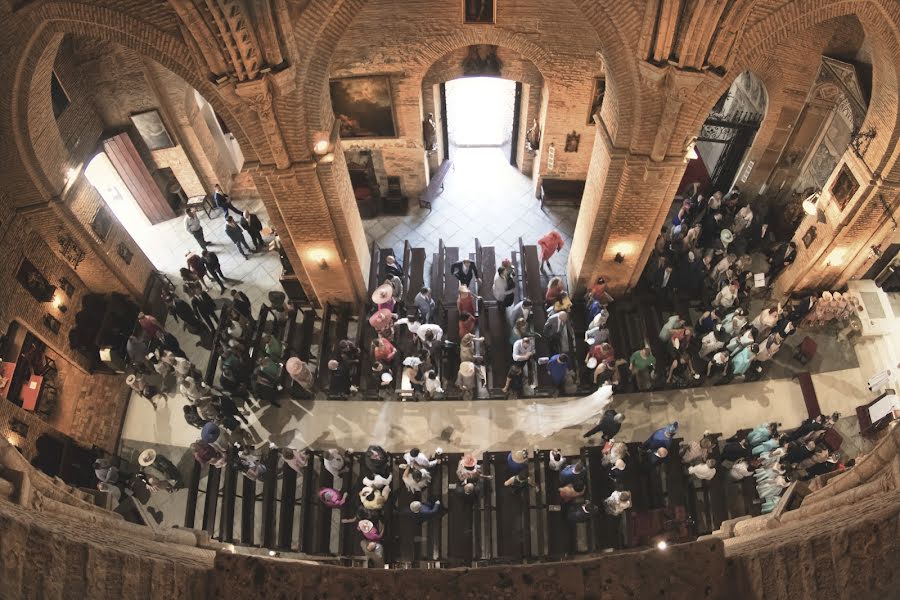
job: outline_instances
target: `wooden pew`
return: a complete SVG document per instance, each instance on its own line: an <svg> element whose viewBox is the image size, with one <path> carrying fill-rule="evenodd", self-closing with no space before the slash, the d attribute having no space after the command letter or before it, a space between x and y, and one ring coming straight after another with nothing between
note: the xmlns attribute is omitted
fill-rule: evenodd
<svg viewBox="0 0 900 600"><path fill-rule="evenodd" d="M364 460L364 454L356 451L347 458L348 469L342 478L341 491L348 493L348 500L340 511L341 518L350 518L356 516L356 508L360 505L359 493L363 486L362 480L365 475ZM360 556L364 553L358 542L361 537L355 523L341 523L338 554L345 557Z"/></svg>
<svg viewBox="0 0 900 600"><path fill-rule="evenodd" d="M298 479L302 480L302 476L284 462L281 462L281 490L278 515L276 547L283 550L290 550L292 546L295 513L297 505L297 499ZM307 497L301 495L301 501L309 501ZM275 473L270 473L274 479Z"/></svg>
<svg viewBox="0 0 900 600"><path fill-rule="evenodd" d="M310 452L302 483L302 496L305 500L302 506L301 519L300 551L309 554L316 554L319 549L319 514L324 508L318 500L317 494L319 487L319 475L322 468L319 454Z"/></svg>
<svg viewBox="0 0 900 600"><path fill-rule="evenodd" d="M570 505L562 503L559 493L560 484L559 479L559 472L549 468L549 451L544 450L537 455L535 467L539 467L543 475L542 487L545 492L546 501L545 514L547 525L547 550L550 557L561 558L575 553L576 549L575 541L576 537L575 524L566 519L566 512ZM579 456L568 456L567 464L577 460Z"/></svg>
<svg viewBox="0 0 900 600"><path fill-rule="evenodd" d="M212 466L208 466L206 491L202 524L202 529L208 532L210 537L214 537L215 532L216 516L219 500L219 488L222 469Z"/></svg>
<svg viewBox="0 0 900 600"><path fill-rule="evenodd" d="M241 515L241 532L240 539L242 544L249 545L255 545L255 525L257 496L256 492L257 486L257 482L249 478L242 476Z"/></svg>
<svg viewBox="0 0 900 600"><path fill-rule="evenodd" d="M458 295L458 280L451 273L451 269L452 265L460 260L459 255L459 248L453 247L444 247L443 272L443 295L440 299L446 309L450 305L455 305Z"/></svg>
<svg viewBox="0 0 900 600"><path fill-rule="evenodd" d="M518 561L528 554L526 547L526 539L530 537L530 531L525 524L528 511L528 492L515 493L511 487L507 487L503 484L512 474L507 465L507 458L508 452L485 452L484 457L485 462L489 462L494 479L492 488L494 492L493 496L492 511L495 516L497 558L503 560L511 560Z"/></svg>
<svg viewBox="0 0 900 600"><path fill-rule="evenodd" d="M188 494L185 509L185 514L184 523L186 528L193 529L196 521L196 511L199 493L199 486L202 468L199 462L192 460L191 473L188 479L187 486Z"/></svg>
<svg viewBox="0 0 900 600"><path fill-rule="evenodd" d="M270 449L262 461L267 469L263 481L261 518L262 522L262 546L269 548L276 546L277 488L277 467L279 460L279 455L276 450Z"/></svg>
<svg viewBox="0 0 900 600"><path fill-rule="evenodd" d="M237 482L240 477L238 471L230 463L224 468L222 506L222 511L220 516L219 533L218 539L223 542L230 543L234 541L234 528L235 508L237 492Z"/></svg>
<svg viewBox="0 0 900 600"><path fill-rule="evenodd" d="M394 514L391 523L391 530L387 532L389 537L394 561L412 566L421 558L421 524L409 517L403 516L412 501L422 499L421 494L414 494L408 491L402 480L402 472L399 467L406 462L401 454L392 454L393 470L392 493Z"/></svg>
<svg viewBox="0 0 900 600"><path fill-rule="evenodd" d="M424 271L426 259L426 252L424 248L411 248L409 262L403 265L407 274L408 280L405 291L406 310L410 311L414 309L414 305L415 297L426 284Z"/></svg>
<svg viewBox="0 0 900 600"><path fill-rule="evenodd" d="M433 257L430 281L431 281L432 296L438 306L442 305L444 295L445 249L443 240L439 238L438 252Z"/></svg>
<svg viewBox="0 0 900 600"><path fill-rule="evenodd" d="M519 239L520 251L524 259L524 278L526 293L526 297L530 298L534 304L533 311L533 325L536 332L542 334L546 322L545 295L540 276L540 263L536 246L524 246L520 237ZM555 387L545 366L535 365L537 372L537 379L539 387L551 393L555 393ZM541 357L550 357L550 349L545 339L541 337L536 340L536 356Z"/></svg>
<svg viewBox="0 0 900 600"><path fill-rule="evenodd" d="M318 362L316 376L316 385L319 390L329 390L329 385L330 373L327 365L333 354L333 344L334 332L333 313L334 309L330 303L326 303L323 310L323 314L318 344Z"/></svg>
<svg viewBox="0 0 900 600"><path fill-rule="evenodd" d="M601 509L599 513L591 522L591 529L588 548L591 551L601 551L608 548L622 548L622 519L607 514L603 507L604 500L615 490L615 486L602 462L602 446L591 446L583 450L587 476L587 485L586 496ZM622 488L631 491L627 479ZM626 461L626 465L637 458L631 456Z"/></svg>
<svg viewBox="0 0 900 600"><path fill-rule="evenodd" d="M456 477L454 471L463 455L459 453L451 453L446 455L448 470L448 493L446 522L444 523L447 540L447 554L448 566L469 566L473 559L473 551L475 532L475 501L465 496L462 491L462 485Z"/></svg>

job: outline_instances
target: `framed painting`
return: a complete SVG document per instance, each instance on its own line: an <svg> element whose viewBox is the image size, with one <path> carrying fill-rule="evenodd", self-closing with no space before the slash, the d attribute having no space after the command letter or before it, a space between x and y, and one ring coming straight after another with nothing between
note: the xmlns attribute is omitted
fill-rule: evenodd
<svg viewBox="0 0 900 600"><path fill-rule="evenodd" d="M489 25L496 24L496 0L462 0L463 24Z"/></svg>
<svg viewBox="0 0 900 600"><path fill-rule="evenodd" d="M170 136L157 110L153 109L148 111L131 115L130 118L141 137L151 151L174 147L175 145Z"/></svg>
<svg viewBox="0 0 900 600"><path fill-rule="evenodd" d="M804 245L807 250L813 243L817 237L817 231L815 226L812 226L807 229L806 233L802 236L802 241Z"/></svg>
<svg viewBox="0 0 900 600"><path fill-rule="evenodd" d="M594 84L591 99L591 104L589 113L587 117L587 125L595 125L593 117L600 111L605 93L605 78L596 78Z"/></svg>
<svg viewBox="0 0 900 600"><path fill-rule="evenodd" d="M23 259L17 271L16 276L17 281L39 302L48 302L52 300L56 289L38 269L27 259Z"/></svg>
<svg viewBox="0 0 900 600"><path fill-rule="evenodd" d="M831 195L838 204L841 210L843 210L858 190L860 186L855 177L848 166L844 163L831 188Z"/></svg>
<svg viewBox="0 0 900 600"><path fill-rule="evenodd" d="M105 205L101 205L98 209L94 217L91 222L91 228L101 241L105 241L107 240L113 225L112 217Z"/></svg>
<svg viewBox="0 0 900 600"><path fill-rule="evenodd" d="M330 82L331 99L335 116L340 124L340 136L345 139L364 138L394 138L398 136L394 115L390 78L386 76L364 76L348 78L336 79Z"/></svg>

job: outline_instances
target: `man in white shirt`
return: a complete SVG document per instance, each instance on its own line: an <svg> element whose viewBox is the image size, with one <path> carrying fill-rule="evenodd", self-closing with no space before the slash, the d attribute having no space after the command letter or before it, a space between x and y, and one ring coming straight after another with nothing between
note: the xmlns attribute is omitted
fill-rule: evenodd
<svg viewBox="0 0 900 600"><path fill-rule="evenodd" d="M421 324L417 329L416 334L424 343L428 344L442 341L443 331L440 326L433 324Z"/></svg>
<svg viewBox="0 0 900 600"><path fill-rule="evenodd" d="M533 342L531 338L526 337L516 341L513 347L512 357L514 361L520 364L523 364L530 360L535 354Z"/></svg>
<svg viewBox="0 0 900 600"><path fill-rule="evenodd" d="M714 478L716 474L716 460L710 459L705 462L688 468L688 473L693 476L701 480L710 480Z"/></svg>
<svg viewBox="0 0 900 600"><path fill-rule="evenodd" d="M194 209L188 209L186 212L185 221L184 221L186 230L193 236L201 247L202 250L206 250L209 243L205 239L201 223L198 217L197 217Z"/></svg>
<svg viewBox="0 0 900 600"><path fill-rule="evenodd" d="M550 346L551 354L555 354L561 351L561 341L562 337L565 332L569 316L567 312L558 312L553 314L546 320L544 330L544 336Z"/></svg>
<svg viewBox="0 0 900 600"><path fill-rule="evenodd" d="M553 449L549 454L549 468L554 471L560 471L566 463L566 457L562 455L561 449Z"/></svg>
<svg viewBox="0 0 900 600"><path fill-rule="evenodd" d="M435 466L439 462L439 458L429 459L417 448L412 448L410 451L404 454L405 461L411 466L416 465L422 468L428 469ZM441 455L441 449L436 449L436 456Z"/></svg>

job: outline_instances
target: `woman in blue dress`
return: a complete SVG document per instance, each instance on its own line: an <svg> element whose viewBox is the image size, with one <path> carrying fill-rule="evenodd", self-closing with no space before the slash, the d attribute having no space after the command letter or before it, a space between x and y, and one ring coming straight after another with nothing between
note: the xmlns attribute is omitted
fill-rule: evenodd
<svg viewBox="0 0 900 600"><path fill-rule="evenodd" d="M733 375L744 375L749 369L757 352L759 352L759 345L754 343L743 348L734 355L731 362Z"/></svg>

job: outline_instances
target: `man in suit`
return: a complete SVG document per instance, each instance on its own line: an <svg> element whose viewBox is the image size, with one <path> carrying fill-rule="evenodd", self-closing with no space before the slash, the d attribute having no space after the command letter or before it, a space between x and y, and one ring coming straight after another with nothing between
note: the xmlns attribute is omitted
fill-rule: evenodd
<svg viewBox="0 0 900 600"><path fill-rule="evenodd" d="M250 258L244 250L245 247L247 252L252 252L247 244L240 226L234 221L233 217L226 217L225 234L234 242L242 256L246 259Z"/></svg>
<svg viewBox="0 0 900 600"><path fill-rule="evenodd" d="M782 271L785 268L792 264L796 257L796 244L792 241L785 244L781 245L775 252L769 262L771 265L768 272L769 286L773 285L775 280Z"/></svg>
<svg viewBox="0 0 900 600"><path fill-rule="evenodd" d="M664 297L668 298L672 292L673 286L673 277L672 279L673 268L669 263L664 268L660 269L656 272L651 280L650 286L652 291Z"/></svg>
<svg viewBox="0 0 900 600"><path fill-rule="evenodd" d="M471 287L471 282L473 278L477 280L480 285L481 283L481 278L477 268L468 258L451 265L451 274L456 278L457 278L461 285L465 285Z"/></svg>
<svg viewBox="0 0 900 600"><path fill-rule="evenodd" d="M261 246L266 246L261 234L263 227L259 219L255 214L248 210L245 210L241 218L240 223L241 227L248 232L254 244L255 249L258 251Z"/></svg>
<svg viewBox="0 0 900 600"><path fill-rule="evenodd" d="M384 267L386 278L398 277L402 280L405 276L402 265L393 255L387 255L385 258L385 265Z"/></svg>

